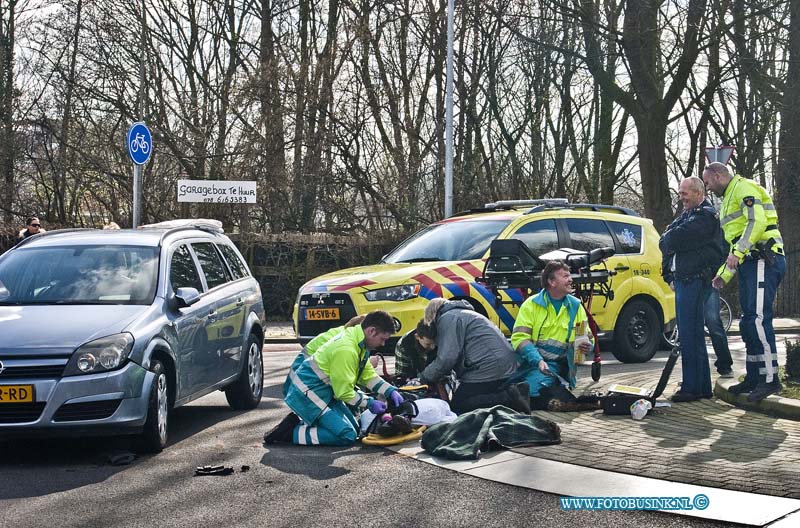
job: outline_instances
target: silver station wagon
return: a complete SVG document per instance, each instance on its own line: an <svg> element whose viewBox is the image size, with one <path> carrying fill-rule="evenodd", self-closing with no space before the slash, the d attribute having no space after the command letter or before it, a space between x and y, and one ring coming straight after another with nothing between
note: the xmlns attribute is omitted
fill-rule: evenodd
<svg viewBox="0 0 800 528"><path fill-rule="evenodd" d="M262 355L264 310L259 284L251 275L242 256L222 230L221 223L210 220L176 220L129 230L57 230L27 238L0 257L0 437L126 434L135 435L135 447L142 452L159 452L167 443L170 410L219 389L224 390L229 404L236 409L252 409L260 403L263 389Z"/></svg>

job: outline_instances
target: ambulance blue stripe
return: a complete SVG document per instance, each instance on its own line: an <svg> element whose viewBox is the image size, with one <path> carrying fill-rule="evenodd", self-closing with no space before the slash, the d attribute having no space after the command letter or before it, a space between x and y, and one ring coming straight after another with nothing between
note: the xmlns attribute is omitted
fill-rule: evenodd
<svg viewBox="0 0 800 528"><path fill-rule="evenodd" d="M461 297L468 296L468 292L464 292L462 288L453 283L450 284L442 284L454 297Z"/></svg>
<svg viewBox="0 0 800 528"><path fill-rule="evenodd" d="M481 295L493 309L495 309L502 323L512 332L515 320L515 319L508 311L505 306L506 305L501 304L495 308L495 295L481 284L475 281L472 285Z"/></svg>
<svg viewBox="0 0 800 528"><path fill-rule="evenodd" d="M423 285L421 285L419 296L429 300L439 297L436 293Z"/></svg>

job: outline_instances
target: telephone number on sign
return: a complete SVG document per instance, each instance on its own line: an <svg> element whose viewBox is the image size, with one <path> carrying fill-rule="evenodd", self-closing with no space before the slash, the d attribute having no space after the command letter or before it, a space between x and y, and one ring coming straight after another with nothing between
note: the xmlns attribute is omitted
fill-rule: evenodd
<svg viewBox="0 0 800 528"><path fill-rule="evenodd" d="M247 203L247 197L243 196L219 196L214 199L208 198L203 201L208 203L212 201L216 203Z"/></svg>

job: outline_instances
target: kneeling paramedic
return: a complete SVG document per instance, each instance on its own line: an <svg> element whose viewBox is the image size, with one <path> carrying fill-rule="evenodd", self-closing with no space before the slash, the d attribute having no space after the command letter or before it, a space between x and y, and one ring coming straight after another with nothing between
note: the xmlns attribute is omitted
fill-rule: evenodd
<svg viewBox="0 0 800 528"><path fill-rule="evenodd" d="M563 403L575 401L570 389L576 386L574 353L575 341L574 329L576 327L587 328L587 315L579 299L570 294L573 290L569 265L561 261L550 261L545 266L541 276L542 290L525 301L520 308L514 327L511 340L520 365L514 380L524 379L530 385L531 409L546 409L553 406L552 401ZM586 336L581 338L579 349L587 354L593 347L591 332L586 332Z"/></svg>
<svg viewBox="0 0 800 528"><path fill-rule="evenodd" d="M476 312L468 302L461 300L447 301L441 298L435 298L430 301L425 313L425 323L428 327L422 334L436 342L438 351L435 358L420 374L420 379L424 384L433 385L449 375L453 370L460 383L452 396L451 408L458 415L477 409L503 405L521 413L530 413L527 396L520 393L520 387L507 383L516 369L516 357L511 347L497 326L484 316ZM528 386L522 383L525 393Z"/></svg>
<svg viewBox="0 0 800 528"><path fill-rule="evenodd" d="M284 401L292 411L284 420L264 437L265 443L284 441L302 445L324 445L347 446L353 444L358 437L359 425L351 409L357 412L367 409L376 414L384 413L388 407L385 402L367 395L357 389L357 384L392 401L397 407L405 400L396 388L378 376L369 361L370 351L383 346L394 330L394 321L386 311L373 311L368 314L360 325L345 328L289 373L289 382Z"/></svg>

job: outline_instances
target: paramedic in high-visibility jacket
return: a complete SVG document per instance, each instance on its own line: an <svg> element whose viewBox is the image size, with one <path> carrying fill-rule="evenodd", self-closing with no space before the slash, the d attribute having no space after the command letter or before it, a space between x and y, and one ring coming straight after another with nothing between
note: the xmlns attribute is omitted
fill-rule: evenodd
<svg viewBox="0 0 800 528"><path fill-rule="evenodd" d="M715 162L707 166L702 176L709 188L723 200L720 210L720 222L730 249L726 262L722 265L712 283L719 290L738 272L739 295L743 316L740 322L741 333L746 345L746 375L743 382L732 386L727 390L735 394L749 393L748 400L755 402L781 390L773 325L773 304L777 289L786 271L783 243L778 226L778 216L772 200L766 190L755 182L737 175L733 177L725 164Z"/></svg>
<svg viewBox="0 0 800 528"><path fill-rule="evenodd" d="M326 343L335 337L345 329L360 324L364 319L365 315L359 315L352 318L344 325L332 328L325 332L316 336L304 346L293 362L290 367L290 371L295 371L305 360L311 356ZM291 380L288 375L283 386L282 392L284 397L287 395Z"/></svg>
<svg viewBox="0 0 800 528"><path fill-rule="evenodd" d="M588 328L586 312L579 299L572 295L572 280L569 266L562 261L551 261L546 264L541 277L542 291L527 299L521 306L515 323L511 340L520 364L518 375L524 372L525 378L530 387L531 409L546 409L551 400L564 401L564 393L569 400L573 396L566 389L576 386L575 345L575 326ZM583 353L587 353L594 347L591 333L587 329L580 340L579 348Z"/></svg>
<svg viewBox="0 0 800 528"><path fill-rule="evenodd" d="M377 310L367 314L361 324L343 329L319 348L313 355L307 358L295 369L289 372L289 383L284 400L292 412L286 418L264 437L265 443L286 442L302 445L323 445L346 446L353 444L358 437L359 425L353 413L368 409L378 415L386 411L387 405L384 401L367 395L356 387L361 386L373 393L381 395L398 406L405 400L394 386L380 378L369 361L370 351L382 347L394 331L394 321L387 312Z"/></svg>

